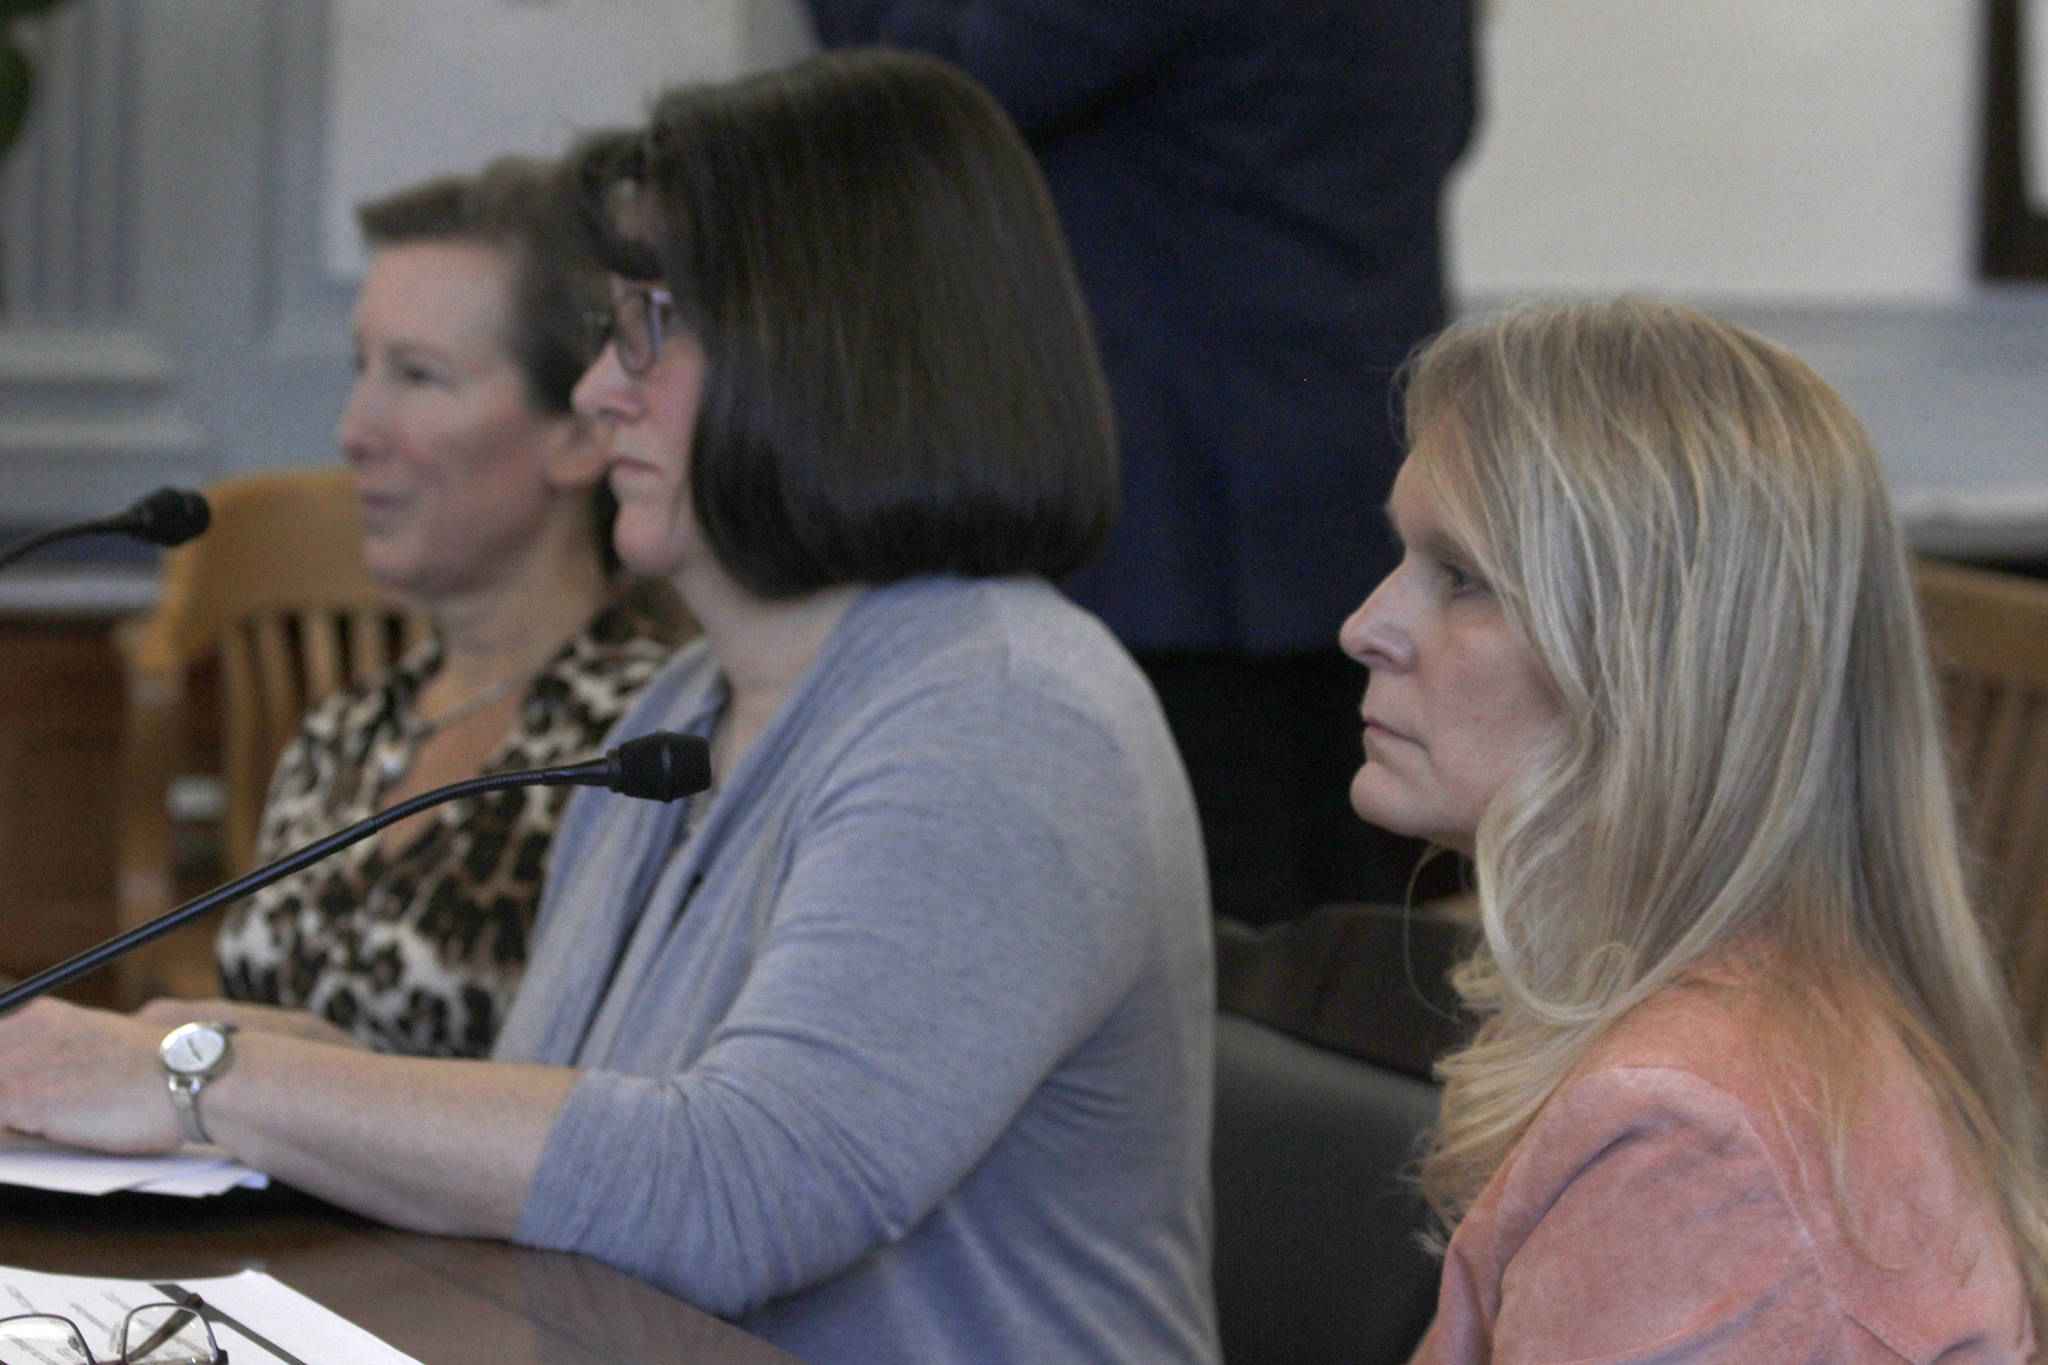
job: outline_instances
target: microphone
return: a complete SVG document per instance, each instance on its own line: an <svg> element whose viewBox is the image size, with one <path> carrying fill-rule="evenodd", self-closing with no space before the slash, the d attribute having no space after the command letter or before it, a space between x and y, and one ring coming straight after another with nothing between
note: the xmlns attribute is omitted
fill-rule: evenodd
<svg viewBox="0 0 2048 1365"><path fill-rule="evenodd" d="M194 490L166 487L148 494L117 515L107 519L100 529L123 534L161 546L175 546L194 538L208 529L211 518L210 508L204 496Z"/></svg>
<svg viewBox="0 0 2048 1365"><path fill-rule="evenodd" d="M212 910L273 883L422 810L462 797L519 786L597 785L628 797L667 802L705 790L711 781L708 741L699 736L659 731L624 742L597 759L577 764L485 776L443 786L390 807L219 887L0 992L0 1015L89 973Z"/></svg>
<svg viewBox="0 0 2048 1365"><path fill-rule="evenodd" d="M210 509L204 497L196 491L166 487L144 496L116 515L45 530L22 539L0 551L0 568L56 541L89 535L111 533L120 534L162 546L176 546L204 532L210 524Z"/></svg>
<svg viewBox="0 0 2048 1365"><path fill-rule="evenodd" d="M668 802L706 790L711 780L708 742L700 737L665 731L657 731L619 744L598 759L566 767L538 770L536 774L516 774L529 777L538 785L597 785L634 798Z"/></svg>

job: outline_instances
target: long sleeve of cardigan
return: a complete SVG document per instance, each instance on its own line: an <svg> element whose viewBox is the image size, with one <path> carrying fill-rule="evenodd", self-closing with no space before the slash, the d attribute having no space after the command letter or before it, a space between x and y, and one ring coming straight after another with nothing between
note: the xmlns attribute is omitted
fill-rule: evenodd
<svg viewBox="0 0 2048 1365"><path fill-rule="evenodd" d="M908 1232L971 1171L1058 1065L1112 1010L1139 969L1152 928L1130 910L1151 871L1133 775L1098 728L1057 702L1019 690L921 698L871 729L789 834L786 872L744 988L701 1057L683 1073L649 1078L590 1071L577 1086L551 1137L521 1225L520 1240L595 1254L727 1317L822 1281Z"/></svg>

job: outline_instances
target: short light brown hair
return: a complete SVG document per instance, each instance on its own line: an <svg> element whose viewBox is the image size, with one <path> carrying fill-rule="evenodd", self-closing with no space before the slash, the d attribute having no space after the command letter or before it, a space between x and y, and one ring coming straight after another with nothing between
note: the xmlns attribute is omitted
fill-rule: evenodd
<svg viewBox="0 0 2048 1365"><path fill-rule="evenodd" d="M370 250L410 243L472 243L497 249L508 262L512 284L509 348L525 376L530 400L541 411L565 413L571 410L571 395L589 359L585 328L586 312L599 298L597 275L577 246L560 206L555 165L537 159L510 157L496 160L474 175L444 175L358 205L355 218Z"/></svg>

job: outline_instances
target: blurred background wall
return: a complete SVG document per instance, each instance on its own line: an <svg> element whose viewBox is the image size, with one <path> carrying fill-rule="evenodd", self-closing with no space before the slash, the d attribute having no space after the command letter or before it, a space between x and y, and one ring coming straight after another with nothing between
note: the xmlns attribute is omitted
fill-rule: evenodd
<svg viewBox="0 0 2048 1365"><path fill-rule="evenodd" d="M44 79L31 125L0 181L0 482L10 523L104 509L158 483L331 457L331 430L349 376L344 320L358 259L346 214L351 200L437 169L467 168L502 150L556 151L578 127L635 117L648 91L685 75L714 75L780 61L807 45L794 0L72 0L18 28ZM1965 300L1975 288L1983 7L1909 0L1492 0L1486 3L1484 124L1449 207L1455 288L1468 303L1526 291L1644 289L1710 300L1879 306Z"/></svg>
<svg viewBox="0 0 2048 1365"><path fill-rule="evenodd" d="M1936 300L1957 298L1973 287L1981 110L1981 10L1978 4L1875 0L1491 0L1483 29L1486 111L1474 153L1466 161L1450 212L1455 283L1462 297L1541 291L1642 289L1714 300Z"/></svg>

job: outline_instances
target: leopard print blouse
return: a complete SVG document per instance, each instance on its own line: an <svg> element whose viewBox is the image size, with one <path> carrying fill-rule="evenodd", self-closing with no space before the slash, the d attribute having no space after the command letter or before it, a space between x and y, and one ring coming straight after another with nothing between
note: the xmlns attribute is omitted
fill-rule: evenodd
<svg viewBox="0 0 2048 1365"><path fill-rule="evenodd" d="M523 970L552 838L569 788L506 789L441 805L423 831L393 855L380 839L367 839L249 897L230 912L215 944L225 992L231 998L308 1009L381 1051L471 1058L487 1054ZM331 697L309 711L275 771L258 839L258 862L270 861L375 812L382 788L378 773L403 770L410 754L401 722L441 662L439 643L429 639L384 678ZM673 632L626 606L602 610L529 685L514 730L482 770L485 774L572 762L595 753L611 726L671 653Z"/></svg>

